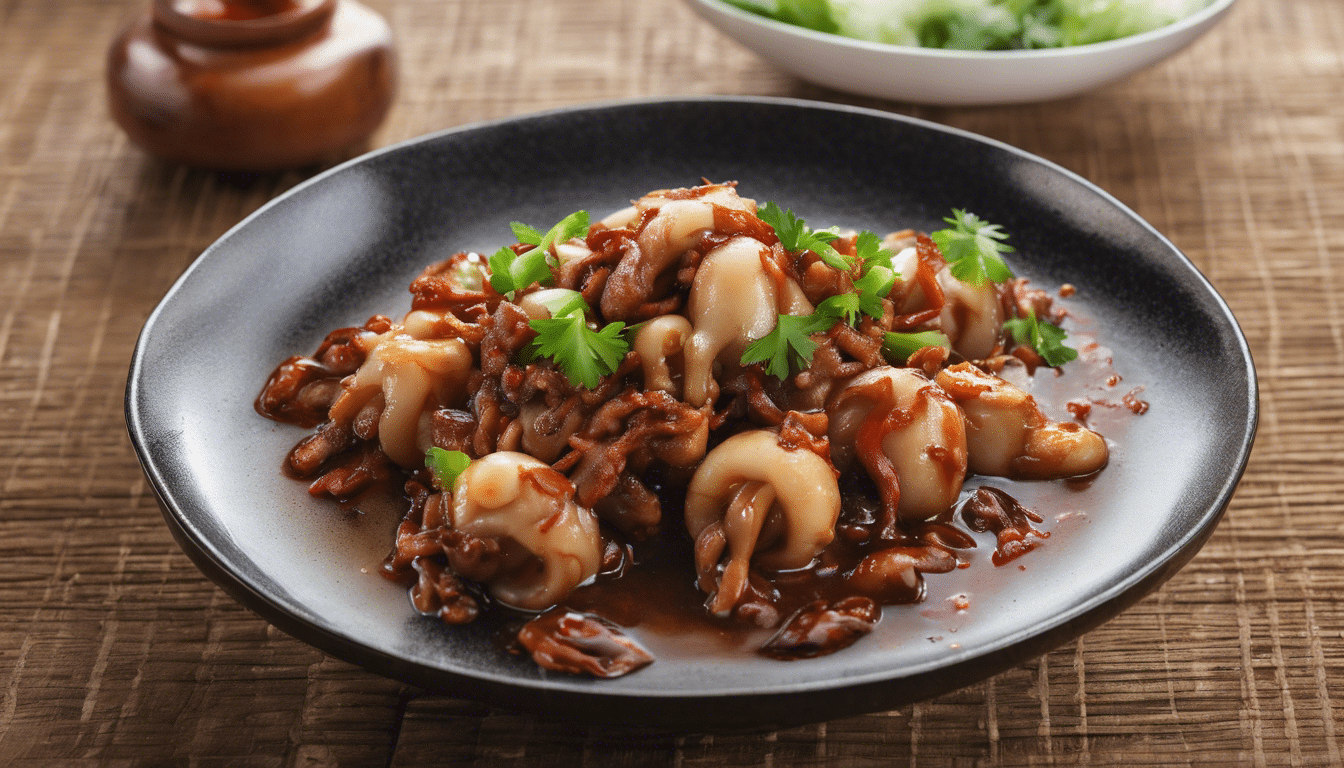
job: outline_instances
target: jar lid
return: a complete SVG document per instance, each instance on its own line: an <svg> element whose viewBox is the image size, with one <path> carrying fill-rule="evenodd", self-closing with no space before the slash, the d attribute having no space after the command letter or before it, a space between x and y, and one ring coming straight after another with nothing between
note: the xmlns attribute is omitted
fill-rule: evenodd
<svg viewBox="0 0 1344 768"><path fill-rule="evenodd" d="M278 44L302 37L328 21L334 12L336 0L290 0L283 2L216 0L205 2L198 0L154 0L152 15L155 23L189 42L208 47L249 47ZM267 13L269 8L278 9Z"/></svg>

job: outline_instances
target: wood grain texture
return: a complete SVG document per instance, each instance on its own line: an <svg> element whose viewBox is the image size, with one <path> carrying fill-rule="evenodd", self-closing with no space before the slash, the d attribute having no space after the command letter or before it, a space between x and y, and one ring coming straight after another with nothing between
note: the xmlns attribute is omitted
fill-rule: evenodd
<svg viewBox="0 0 1344 768"><path fill-rule="evenodd" d="M129 445L121 411L127 366L138 330L166 289L206 246L244 216L313 171L258 177L216 175L159 164L130 145L105 115L102 50L144 0L0 0L0 765L520 765L656 767L1113 764L1162 765L1340 765L1344 698L1344 340L1344 87L1344 5L1337 0L1242 0L1220 27L1178 56L1113 87L1053 103L1002 108L925 108L853 98L795 81L718 35L675 0L381 0L401 46L402 82L397 104L376 145L474 121L605 99L696 94L788 95L876 107L982 133L1050 159L1101 185L1156 226L1189 255L1230 303L1251 344L1260 376L1262 414L1258 442L1227 516L1203 551L1161 590L1081 640L979 685L904 709L767 734L675 737L616 728L579 728L422 692L325 657L252 616L203 578L171 540Z"/></svg>

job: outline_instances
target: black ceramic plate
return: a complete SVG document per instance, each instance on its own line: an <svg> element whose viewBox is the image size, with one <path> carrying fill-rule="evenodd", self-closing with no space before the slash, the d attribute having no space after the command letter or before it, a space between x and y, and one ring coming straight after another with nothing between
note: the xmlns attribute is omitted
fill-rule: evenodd
<svg viewBox="0 0 1344 768"><path fill-rule="evenodd" d="M211 246L171 290L143 329L130 373L126 407L130 434L178 541L207 575L267 620L318 648L382 674L459 694L565 716L686 729L765 727L890 708L951 690L1037 656L1109 618L1166 579L1198 550L1218 521L1244 468L1256 424L1256 388L1249 350L1228 308L1187 259L1155 230L1097 187L1039 158L970 134L880 112L785 100L712 99L614 104L565 110L452 130L384 149L327 172L276 199ZM596 681L542 672L529 661L503 653L484 627L448 628L414 614L403 590L375 573L390 544L395 512L369 508L360 516L308 498L303 485L280 475L281 458L305 431L263 420L251 402L273 367L287 356L310 353L328 330L408 310L407 285L423 266L461 249L489 252L510 239L509 221L551 222L576 209L611 212L649 189L694 185L701 178L739 181L743 196L784 202L813 223L885 231L906 226L934 230L953 207L970 209L1012 233L1015 269L1047 289L1071 282L1079 290L1069 303L1091 319L1128 384L1142 384L1150 411L1131 420L1108 468L1075 500L1082 519L1010 566L994 569L983 550L967 570L930 578L941 594L968 593L972 609L961 615L938 603L888 608L876 631L847 650L819 659L787 663L631 630L658 652L659 662L626 678Z"/></svg>

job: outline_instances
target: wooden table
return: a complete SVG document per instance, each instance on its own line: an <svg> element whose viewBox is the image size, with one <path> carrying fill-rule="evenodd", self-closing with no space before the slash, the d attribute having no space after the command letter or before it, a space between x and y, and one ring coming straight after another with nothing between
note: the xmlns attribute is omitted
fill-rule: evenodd
<svg viewBox="0 0 1344 768"><path fill-rule="evenodd" d="M1340 764L1344 667L1344 468L1344 315L1338 295L1344 263L1344 11L1340 0L1242 0L1222 25L1179 56L1119 84L1053 103L1001 108L929 108L856 99L787 77L715 32L676 0L390 0L379 2L400 40L403 77L398 101L377 145L467 122L613 98L698 94L786 95L878 107L978 132L1054 160L1112 192L1180 246L1228 300L1251 343L1260 375L1262 412L1257 447L1227 515L1204 550L1169 583L1115 620L1046 656L973 687L904 709L761 735L666 736L613 728L579 728L423 692L330 658L266 625L206 580L173 542L138 467L124 428L123 395L129 356L141 325L172 282L209 243L255 208L309 175L224 176L161 164L130 145L105 114L101 53L118 28L145 0L0 0L0 765L74 764L736 766L1062 764Z"/></svg>

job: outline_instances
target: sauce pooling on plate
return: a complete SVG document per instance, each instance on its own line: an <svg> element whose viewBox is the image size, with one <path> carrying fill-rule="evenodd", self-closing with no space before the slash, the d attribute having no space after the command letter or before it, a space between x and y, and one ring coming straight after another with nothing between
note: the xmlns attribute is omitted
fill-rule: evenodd
<svg viewBox="0 0 1344 768"><path fill-rule="evenodd" d="M1003 258L1006 234L970 212L954 211L947 228L927 235L907 230L888 235L813 229L786 208L745 198L730 183L654 191L596 223L580 210L545 231L514 222L515 243L489 255L461 253L427 268L411 285L412 309L398 323L381 316L331 333L313 355L285 360L272 375L255 404L269 418L316 429L287 456L285 472L310 482L310 494L346 502L377 487L400 487L407 505L383 574L407 585L414 609L453 626L488 616L507 628L505 645L551 670L605 677L631 673L655 659L621 627L686 638L687 647L745 648L779 660L803 659L841 651L873 630L885 605L919 603L940 574L971 567L976 546L991 548L992 569L1024 559L1051 536L1046 514L1018 500L1017 487L1084 483L1110 461L1110 446L1092 426L1139 410L1109 394L1119 381L1103 348L1089 340L1078 350L1066 344L1065 311L1053 297L1013 275ZM1076 391L1059 374L1067 364L1079 372ZM1048 392L1044 408L1030 392Z"/></svg>

